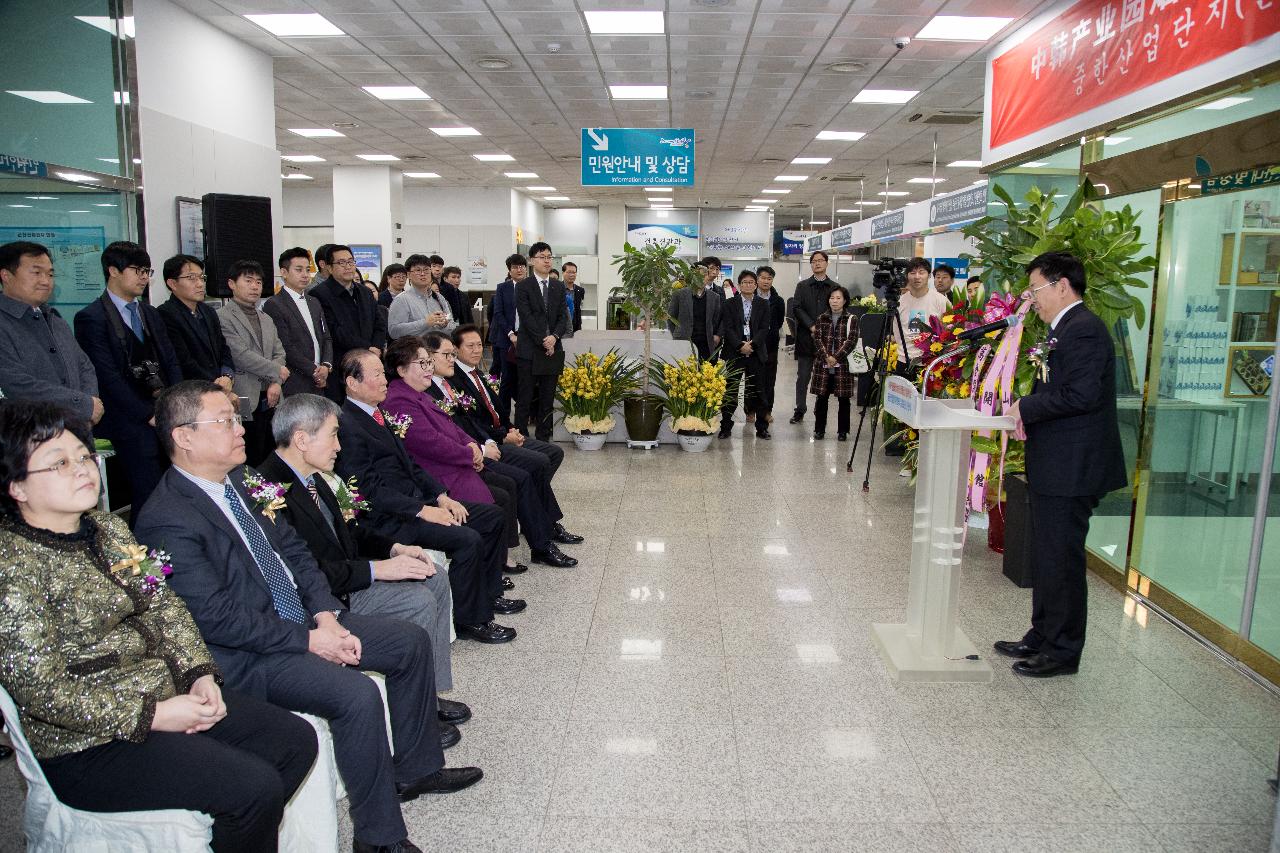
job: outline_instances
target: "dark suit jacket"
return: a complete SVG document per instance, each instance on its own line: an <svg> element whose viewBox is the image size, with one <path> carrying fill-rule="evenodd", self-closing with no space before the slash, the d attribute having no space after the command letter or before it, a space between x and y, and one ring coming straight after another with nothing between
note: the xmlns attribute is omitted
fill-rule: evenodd
<svg viewBox="0 0 1280 853"><path fill-rule="evenodd" d="M440 292L448 303L455 320L459 325L472 323L474 319L471 306L461 289L441 280L439 284Z"/></svg>
<svg viewBox="0 0 1280 853"><path fill-rule="evenodd" d="M573 305L572 328L574 332L582 330L582 303L585 296L585 288L575 284L573 288Z"/></svg>
<svg viewBox="0 0 1280 853"><path fill-rule="evenodd" d="M344 522L336 497L323 477L317 475L314 480L318 497L327 508L334 522L332 528L309 495L305 483L277 453L271 453L258 469L268 480L291 485L286 508L280 512L303 540L327 578L331 592L345 602L351 593L368 588L372 581L369 560L382 560L389 557L393 541L374 532L356 520Z"/></svg>
<svg viewBox="0 0 1280 853"><path fill-rule="evenodd" d="M491 303L492 314L489 338L494 350L504 350L510 346L509 332L514 331L516 315L515 284L508 278L498 285Z"/></svg>
<svg viewBox="0 0 1280 853"><path fill-rule="evenodd" d="M214 380L221 376L234 376L235 369L230 350L226 342L217 313L210 305L202 302L197 305L197 316L193 315L177 297L172 297L156 309L162 318L178 361L183 379Z"/></svg>
<svg viewBox="0 0 1280 853"><path fill-rule="evenodd" d="M367 521L375 531L385 536L394 536L404 522L415 517L425 505L435 506L439 495L446 491L445 487L412 461L400 440L386 426L382 426L349 399L343 405L339 421L339 438L342 449L337 460L336 473L343 478L356 477L372 507Z"/></svg>
<svg viewBox="0 0 1280 853"><path fill-rule="evenodd" d="M287 621L276 614L267 582L237 529L211 498L176 468L168 469L142 510L134 527L139 541L166 550L173 558L174 571L167 584L184 600L213 656L231 685L256 695L256 672L262 656L278 654L306 654L310 626ZM230 472L230 481L262 528L270 544L292 574L307 615L345 609L330 592L327 580L302 540L278 513L274 522L266 519L247 495L242 482L246 467L240 466Z"/></svg>
<svg viewBox="0 0 1280 853"><path fill-rule="evenodd" d="M1026 430L1026 469L1030 490L1048 496L1099 496L1128 484L1116 412L1114 345L1105 324L1082 304L1071 308L1048 337L1057 341L1048 357L1048 382L1036 381L1031 394L1020 399L1019 408Z"/></svg>
<svg viewBox="0 0 1280 853"><path fill-rule="evenodd" d="M450 379L450 384L461 393L469 394L477 399L477 406L468 413L470 421L475 425L476 432L467 431L474 437L483 436L479 442L483 445L485 439L491 439L501 445L511 427L509 420L503 417L503 412L496 395L480 377L474 383L460 367L455 370L455 376ZM486 396L497 415L500 423L494 425L492 416L482 401ZM482 374L483 370L477 369L475 374Z"/></svg>
<svg viewBox="0 0 1280 853"><path fill-rule="evenodd" d="M744 310L743 297L739 294L725 301L721 313L720 334L722 341L722 355L727 358L745 357L738 350L745 340L743 333L744 319ZM768 361L766 337L770 328L769 301L753 297L752 314L749 323L749 338L753 346L751 358L760 363Z"/></svg>
<svg viewBox="0 0 1280 853"><path fill-rule="evenodd" d="M558 360L563 365L564 354L561 340L570 327L563 282L555 279L548 279L547 302L543 302L540 285L536 276L531 275L516 285L516 310L520 319L520 330L517 342L517 358L534 360L535 364L535 374L539 372L536 365L540 361ZM556 337L554 356L547 357L541 341L548 335Z"/></svg>
<svg viewBox="0 0 1280 853"><path fill-rule="evenodd" d="M453 423L481 446L489 439L488 433L478 427L473 416L473 412L467 411L458 406L454 410L453 414L449 416ZM433 382L427 389L426 394L436 401L443 401L445 397L444 392ZM456 381L456 376L448 380L456 394L468 394L474 397L474 392L464 384L460 386ZM477 400L476 407L484 405Z"/></svg>
<svg viewBox="0 0 1280 853"><path fill-rule="evenodd" d="M668 329L675 340L691 340L693 332L694 298L709 300L705 307L705 331L707 343L713 349L717 348L713 338L720 333L720 317L723 307L724 301L720 287L715 287L703 291L703 296L694 297L694 290L687 286L674 290L670 298L668 308ZM694 284L695 288L703 286L700 284Z"/></svg>
<svg viewBox="0 0 1280 853"><path fill-rule="evenodd" d="M797 356L812 357L817 353L810 328L816 325L818 317L829 310L828 297L838 283L828 277L819 283L811 276L797 284L794 297L793 316L796 323L795 337L796 335L795 352Z"/></svg>
<svg viewBox="0 0 1280 853"><path fill-rule="evenodd" d="M274 321L277 334L285 349L285 363L290 372L289 378L284 382L282 390L285 396L301 393L323 393L329 389L317 389L312 378L317 365L314 359L314 348L311 337L296 301L291 295L282 291L266 300L261 309ZM309 295L305 299L320 348L320 361L333 367L334 359L332 338L324 318L323 308L317 299ZM340 382L338 376L331 370L328 384Z"/></svg>
<svg viewBox="0 0 1280 853"><path fill-rule="evenodd" d="M785 325L786 319L786 305L784 299L775 290L771 290L768 301L769 307L769 330L765 337L769 361L776 359L779 348L781 331Z"/></svg>
<svg viewBox="0 0 1280 853"><path fill-rule="evenodd" d="M109 300L98 299L78 311L74 319L76 340L94 365L105 415L95 428L95 434L116 442L134 442L142 440L140 433L150 429L147 424L154 411L154 399L143 394L136 386L129 371L129 351L121 343L105 310L117 310ZM140 310L146 334L150 336L164 384L168 387L182 380L182 373L164 322L156 308L143 303ZM133 337L126 326L126 337Z"/></svg>
<svg viewBox="0 0 1280 853"><path fill-rule="evenodd" d="M333 354L339 362L348 351L373 347L384 349L387 343L387 323L385 313L378 310L379 306L371 293L358 281L353 284L352 293L348 293L336 280L329 278L308 292L319 301L323 309L326 325L331 336Z"/></svg>

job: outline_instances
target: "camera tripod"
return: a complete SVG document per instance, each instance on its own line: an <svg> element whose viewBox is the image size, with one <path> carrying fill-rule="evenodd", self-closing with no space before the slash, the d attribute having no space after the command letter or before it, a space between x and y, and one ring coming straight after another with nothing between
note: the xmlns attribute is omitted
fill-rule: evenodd
<svg viewBox="0 0 1280 853"><path fill-rule="evenodd" d="M899 313L900 286L891 285L885 289L886 309L886 319L881 328L869 374L872 378L867 402L861 407L857 429L846 468L847 472L852 473L854 460L857 452L861 434L869 408L873 411L872 423L867 454L866 467L862 487L864 492L869 491L870 469L875 448L876 431L883 406L883 386L889 367L885 359L886 345L890 338L892 328L896 326L905 354L906 337Z"/></svg>

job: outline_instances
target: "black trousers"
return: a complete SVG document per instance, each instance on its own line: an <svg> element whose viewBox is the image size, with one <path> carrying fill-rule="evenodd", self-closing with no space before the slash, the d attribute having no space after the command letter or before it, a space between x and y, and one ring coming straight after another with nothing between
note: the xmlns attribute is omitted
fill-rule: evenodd
<svg viewBox="0 0 1280 853"><path fill-rule="evenodd" d="M769 358L762 366L759 374L758 395L759 403L758 414L771 415L774 407L775 391L778 367L778 354L776 350L769 353Z"/></svg>
<svg viewBox="0 0 1280 853"><path fill-rule="evenodd" d="M1095 496L1056 497L1039 494L1030 490L1033 586L1032 593L1032 626L1022 641L1057 661L1072 663L1079 661L1085 642L1087 615L1087 590L1085 544L1091 516L1100 499Z"/></svg>
<svg viewBox="0 0 1280 853"><path fill-rule="evenodd" d="M795 412L800 415L807 413L807 403L808 389L812 378L813 356L796 354L797 372L795 387Z"/></svg>
<svg viewBox="0 0 1280 853"><path fill-rule="evenodd" d="M493 351L493 361L498 370L499 380L498 406L500 414L504 421L510 419L518 385L518 379L515 362L507 360L506 356L508 348L499 349L495 347Z"/></svg>
<svg viewBox="0 0 1280 853"><path fill-rule="evenodd" d="M415 518L403 522L398 530L383 533L398 542L445 551L450 558L449 580L453 598L455 623L466 625L482 624L492 620L494 591L501 592L501 571L507 559L507 548L504 537L505 517L502 509L495 505L463 502L470 515L465 525L441 525Z"/></svg>
<svg viewBox="0 0 1280 853"><path fill-rule="evenodd" d="M277 834L284 806L304 780L317 755L317 737L309 723L283 709L229 689L222 690L228 716L207 731L194 735L152 731L143 743L116 740L100 746L39 762L58 800L73 808L94 812L118 812L169 809L197 810L213 816L212 849L232 853L277 850Z"/></svg>
<svg viewBox="0 0 1280 853"><path fill-rule="evenodd" d="M537 488L530 473L505 461L506 455L504 450L502 461L486 460L481 477L493 490L495 482L498 488L508 492L514 499L514 507L519 526L531 548L537 551L545 551L550 542L551 523L543 507Z"/></svg>
<svg viewBox="0 0 1280 853"><path fill-rule="evenodd" d="M540 441L550 441L552 436L555 391L558 380L558 374L534 374L532 359L517 359L518 382L514 424L524 435L530 435L530 419L534 421L533 433Z"/></svg>
<svg viewBox="0 0 1280 853"><path fill-rule="evenodd" d="M252 420L244 421L246 462L251 468L262 463L275 448L275 442L272 433L272 421L275 409L266 407L264 402L253 413Z"/></svg>
<svg viewBox="0 0 1280 853"><path fill-rule="evenodd" d="M727 366L730 370L739 369L743 371L739 379L729 383L721 412L721 431L732 430L732 422L740 399L742 400L744 413L751 416L760 412L760 404L758 389L763 365L756 356L747 357L740 354L731 358L726 358ZM762 418L757 418L755 428L757 433L767 430L767 422Z"/></svg>
<svg viewBox="0 0 1280 853"><path fill-rule="evenodd" d="M489 460L486 460L486 469L480 473L480 477L493 496L495 504L503 510L505 522L504 527L504 536L508 550L519 546L519 519L516 502L516 487L514 481L489 469Z"/></svg>
<svg viewBox="0 0 1280 853"><path fill-rule="evenodd" d="M553 443L527 438L523 446L501 445L501 463L522 470L530 475L540 508L552 526L564 517L554 490L551 481L563 460L565 451Z"/></svg>
<svg viewBox="0 0 1280 853"><path fill-rule="evenodd" d="M545 457L550 464L548 475L548 484L560 468L565 456L563 448L552 442L533 439L527 439L520 450L530 450L535 451ZM509 446L503 446L504 457ZM558 504L555 512L559 512Z"/></svg>
<svg viewBox="0 0 1280 853"><path fill-rule="evenodd" d="M131 514L131 519L136 520L142 508L156 487L169 464L160 447L154 428L145 423L137 426L135 434L122 438L111 438L114 451L118 457L129 485Z"/></svg>
<svg viewBox="0 0 1280 853"><path fill-rule="evenodd" d="M814 409L815 423L814 432L825 432L828 416L828 402L831 395L816 395ZM851 397L837 397L838 404L837 427L837 433L846 433L850 432L851 418L850 412L851 406Z"/></svg>

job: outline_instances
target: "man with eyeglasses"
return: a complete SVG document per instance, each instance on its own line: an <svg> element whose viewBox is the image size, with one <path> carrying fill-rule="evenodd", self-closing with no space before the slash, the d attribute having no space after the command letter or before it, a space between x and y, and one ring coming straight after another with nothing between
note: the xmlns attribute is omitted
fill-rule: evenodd
<svg viewBox="0 0 1280 853"><path fill-rule="evenodd" d="M409 285L393 301L388 313L388 336L392 341L406 336L421 336L431 331L451 332L457 324L448 301L441 292L432 274L433 264L427 256L420 254L413 254L405 261L409 272Z"/></svg>
<svg viewBox="0 0 1280 853"><path fill-rule="evenodd" d="M516 346L518 385L514 424L526 436L530 435L530 418L535 417L534 434L539 441L551 441L553 410L556 385L564 364L562 339L570 327L563 283L550 277L554 256L548 243L538 241L529 249L533 273L516 285L516 309L519 322L519 330Z"/></svg>
<svg viewBox="0 0 1280 853"><path fill-rule="evenodd" d="M475 784L483 775L478 767L445 768L430 637L421 627L396 619L353 613L332 594L327 579L302 539L261 493L253 470L245 466L243 428L230 400L213 384L190 380L167 390L158 402L156 417L164 447L173 464L138 518L137 534L142 542L162 543L176 566L166 585L185 602L228 686L284 708L321 716L330 726L338 771L348 792L355 850L412 850L400 805L424 794L454 792ZM386 706L373 683L356 669L377 671L386 678ZM310 500L309 495L288 493L285 501ZM386 735L389 721L395 747L394 758Z"/></svg>
<svg viewBox="0 0 1280 853"><path fill-rule="evenodd" d="M324 318L331 334L335 356L357 349L363 349L380 356L387 343L387 323L385 315L378 308L376 299L369 290L357 281L358 273L350 246L334 245L329 250L331 276L328 280L314 287L310 294L318 300L324 310Z"/></svg>
<svg viewBox="0 0 1280 853"><path fill-rule="evenodd" d="M172 296L158 307L177 357L183 379L198 379L212 381L230 393L235 367L215 310L204 302L206 291L206 279L203 262L191 255L178 254L166 260L163 266L163 277Z"/></svg>
<svg viewBox="0 0 1280 853"><path fill-rule="evenodd" d="M100 258L107 288L102 296L77 312L74 321L76 339L94 365L105 413L95 430L97 436L110 440L129 486L133 516L137 516L166 467L154 427L154 402L163 389L182 380L181 369L160 312L143 300L153 272L148 252L133 242L119 241L107 245Z"/></svg>
<svg viewBox="0 0 1280 853"><path fill-rule="evenodd" d="M80 419L97 424L104 412L93 365L76 341L69 325L49 303L54 293L54 267L48 248L35 242L18 241L0 246L0 284L4 285L0 298L0 388L7 398L55 403L75 413Z"/></svg>

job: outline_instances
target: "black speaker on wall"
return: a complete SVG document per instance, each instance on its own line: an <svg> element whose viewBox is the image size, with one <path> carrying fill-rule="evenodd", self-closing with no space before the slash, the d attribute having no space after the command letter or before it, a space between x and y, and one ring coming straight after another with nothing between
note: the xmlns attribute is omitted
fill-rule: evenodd
<svg viewBox="0 0 1280 853"><path fill-rule="evenodd" d="M270 199L266 197L211 193L202 196L203 222L205 242L205 272L207 279L207 296L230 298L231 294L226 282L227 272L234 263L241 260L253 260L261 264L264 271L264 296L270 295L274 278L273 236Z"/></svg>

